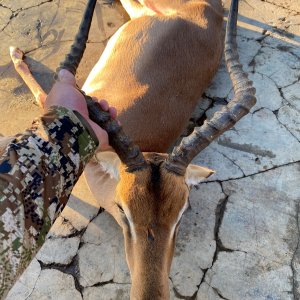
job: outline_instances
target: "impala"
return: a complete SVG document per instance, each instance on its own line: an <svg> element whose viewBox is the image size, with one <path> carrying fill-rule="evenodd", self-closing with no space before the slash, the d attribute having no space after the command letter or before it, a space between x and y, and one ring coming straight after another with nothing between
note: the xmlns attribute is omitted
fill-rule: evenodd
<svg viewBox="0 0 300 300"><path fill-rule="evenodd" d="M119 118L128 137L113 120L105 120L102 124L109 133L110 142L115 151L99 152L84 170L89 187L102 206L114 217L122 228L124 235L126 256L132 279L131 299L169 299L168 277L174 250L175 240L181 218L188 205L189 189L211 174L212 170L191 164L192 159L222 133L230 128L242 117L247 114L255 102L255 90L239 62L235 38L238 6L238 0L232 1L226 33L225 44L225 58L234 89L234 99L200 127L195 128L190 136L183 138L179 146L174 148L170 154L166 153L185 127L200 97L218 69L223 50L223 9L220 0L120 0L131 19L118 30L110 40L101 57L90 73L82 89L89 95L105 99L119 110ZM46 95L31 75L27 66L22 59L20 50L11 47L11 55L17 70L29 86L42 107ZM79 34L73 46L76 51L69 55L62 66L75 73L85 46L81 44L88 38L86 32L84 38ZM90 22L95 0L91 6L89 16L84 18ZM74 64L74 56L79 48L81 53ZM82 29L90 27L83 22Z"/></svg>

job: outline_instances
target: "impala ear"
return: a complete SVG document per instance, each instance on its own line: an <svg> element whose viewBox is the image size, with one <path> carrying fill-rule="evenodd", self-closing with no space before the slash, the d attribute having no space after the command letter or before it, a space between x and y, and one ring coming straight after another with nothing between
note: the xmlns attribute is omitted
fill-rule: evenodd
<svg viewBox="0 0 300 300"><path fill-rule="evenodd" d="M201 181L215 173L213 170L203 167L197 165L189 164L186 171L185 177L185 181L186 183L189 187L192 186L199 184Z"/></svg>
<svg viewBox="0 0 300 300"><path fill-rule="evenodd" d="M96 157L97 161L101 166L104 172L110 175L110 177L114 179L119 180L119 167L121 162L120 159L116 153L111 151L108 151L104 152L100 152L96 153Z"/></svg>

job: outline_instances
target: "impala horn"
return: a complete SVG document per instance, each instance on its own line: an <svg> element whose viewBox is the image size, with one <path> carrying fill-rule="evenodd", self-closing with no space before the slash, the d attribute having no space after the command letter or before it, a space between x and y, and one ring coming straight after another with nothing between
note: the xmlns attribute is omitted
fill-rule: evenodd
<svg viewBox="0 0 300 300"><path fill-rule="evenodd" d="M225 60L230 77L233 84L234 94L234 99L219 111L214 114L211 120L207 121L200 127L195 127L193 132L188 136L182 139L180 145L174 148L172 152L168 157L164 166L170 171L180 175L184 175L188 165L196 155L210 144L214 140L223 133L232 127L244 116L249 113L250 109L256 104L255 89L253 86L253 82L248 79L247 73L243 71L242 66L239 61L239 57L237 49L236 35L237 29L238 5L238 0L232 0L226 28L225 45Z"/></svg>
<svg viewBox="0 0 300 300"><path fill-rule="evenodd" d="M100 104L87 95L81 90L80 90L85 97L87 104L90 119L92 120L105 130L107 131L109 138L109 143L117 153L121 160L126 165L128 173L146 167L146 162L141 151L124 132L122 128L117 121L112 119L109 113L102 110ZM69 71L74 75L75 75L80 62L83 56L85 50L94 10L97 0L89 0L86 7L79 29L74 42L71 47L70 53L66 55L64 61L60 63L60 65L56 72L56 76L61 69L65 69Z"/></svg>

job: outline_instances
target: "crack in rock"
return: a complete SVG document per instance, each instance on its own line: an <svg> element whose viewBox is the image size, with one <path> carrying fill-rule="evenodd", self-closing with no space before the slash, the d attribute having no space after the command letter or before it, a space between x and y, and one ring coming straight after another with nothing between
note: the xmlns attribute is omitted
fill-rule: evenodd
<svg viewBox="0 0 300 300"><path fill-rule="evenodd" d="M173 287L173 291L176 297L176 298L180 299L191 300L197 299L196 298L198 291L198 290L191 296L186 296L182 295L177 291L175 287Z"/></svg>
<svg viewBox="0 0 300 300"><path fill-rule="evenodd" d="M65 265L56 263L46 264L39 260L37 261L40 263L41 267L42 270L47 269L54 269L66 274L71 275L74 279L75 287L80 293L82 295L83 288L80 284L78 279L79 273L78 258L78 254L76 254L70 263Z"/></svg>
<svg viewBox="0 0 300 300"><path fill-rule="evenodd" d="M223 153L218 150L216 150L217 152L225 158L227 159L234 165L242 172L243 176L245 176L245 174L242 168L232 159Z"/></svg>
<svg viewBox="0 0 300 300"><path fill-rule="evenodd" d="M222 183L220 183L222 190L222 192L226 195L225 198L221 199L218 204L215 211L215 225L214 232L215 240L217 245L212 265L213 265L217 258L218 254L219 251L225 249L219 236L220 227L221 227L229 197L228 195L224 193L224 189L223 188Z"/></svg>
<svg viewBox="0 0 300 300"><path fill-rule="evenodd" d="M214 183L219 183L219 184L234 180L238 180L246 178L255 176L256 175L268 172L282 167L289 166L293 165L294 164L300 163L300 160L297 161L289 162L285 164L273 166L272 168L266 170L262 170L258 172L254 173L239 177L233 179L229 179L223 180L221 182L218 180L210 181L211 183L216 182Z"/></svg>
<svg viewBox="0 0 300 300"><path fill-rule="evenodd" d="M9 7L2 4L0 4L0 7L2 7L10 10L12 14L11 15L9 20L5 26L0 30L0 33L4 31L6 29L13 19L19 15L19 13L33 8L38 7L44 4L49 3L55 1L53 0L48 0L46 1L41 3L37 5L25 8L21 8L14 10ZM38 32L39 34L39 31Z"/></svg>
<svg viewBox="0 0 300 300"><path fill-rule="evenodd" d="M300 138L299 140L296 135L292 133L288 127L289 126L285 124L280 121L278 116L276 113L275 115L278 121L291 135L299 142L300 142Z"/></svg>
<svg viewBox="0 0 300 300"><path fill-rule="evenodd" d="M213 290L220 298L225 300L229 300L229 299L224 297L217 288L210 286Z"/></svg>
<svg viewBox="0 0 300 300"><path fill-rule="evenodd" d="M174 294L176 297L176 298L180 299L191 300L195 300L198 292L199 286L198 288L192 296L185 296L181 294L178 291L175 287L173 281L171 277L169 277L170 283L172 285L172 289Z"/></svg>
<svg viewBox="0 0 300 300"><path fill-rule="evenodd" d="M44 4L49 3L55 1L53 0L47 0L45 1L44 1L36 5L31 6L23 8L22 7L14 10L10 7L6 6L2 4L0 4L0 7L4 7L10 9L13 13L17 13L31 9L37 7L42 6Z"/></svg>
<svg viewBox="0 0 300 300"><path fill-rule="evenodd" d="M293 275L293 291L294 299L300 299L299 284L298 280L296 278L297 272L295 266L296 263L295 262L296 259L299 260L299 256L300 236L299 219L300 215L300 202L298 202L297 206L296 221L298 233L298 239L296 248L293 254L293 256L291 262L291 267ZM298 263L299 265L299 262Z"/></svg>
<svg viewBox="0 0 300 300"><path fill-rule="evenodd" d="M265 0L261 0L259 1L264 2L272 5L283 9L288 11L289 12L295 12L297 16L299 13L300 15L300 11L299 11L292 9L289 8L285 6L275 3L271 1Z"/></svg>
<svg viewBox="0 0 300 300"><path fill-rule="evenodd" d="M14 286L14 287L8 294L6 300L11 300L20 299L18 295L22 294L25 300L29 298L31 296L35 289L42 270L40 265L37 259L36 260L35 257L26 270L21 276ZM33 284L32 282L32 278L35 277ZM37 271L38 268L38 273Z"/></svg>
<svg viewBox="0 0 300 300"><path fill-rule="evenodd" d="M218 257L218 253L221 251L233 252L229 249L226 249L223 245L221 240L219 236L219 232L224 216L229 197L225 192L223 187L222 182L219 182L222 192L225 196L223 199L220 199L218 204L215 210L215 223L214 234L214 238L216 242L216 249L213 258L211 267L204 270L203 271L203 276L201 281L199 284L197 292L195 294L195 298L196 296L202 283L205 282L206 275L208 270L212 269L212 268ZM220 298L225 299L215 288L211 287L217 294ZM174 290L175 292L175 287ZM185 299L187 298L182 298Z"/></svg>

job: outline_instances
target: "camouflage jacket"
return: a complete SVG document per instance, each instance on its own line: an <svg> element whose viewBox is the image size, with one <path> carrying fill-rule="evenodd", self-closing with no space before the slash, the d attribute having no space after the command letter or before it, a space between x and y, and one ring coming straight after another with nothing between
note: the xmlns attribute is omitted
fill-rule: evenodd
<svg viewBox="0 0 300 300"><path fill-rule="evenodd" d="M0 137L0 298L5 296L17 278L29 263L42 244L52 224L65 205L74 186L83 171L85 165L92 155L98 145L98 141L93 131L80 114L61 107L52 107L38 122L34 121L32 128L23 134L8 138Z"/></svg>

